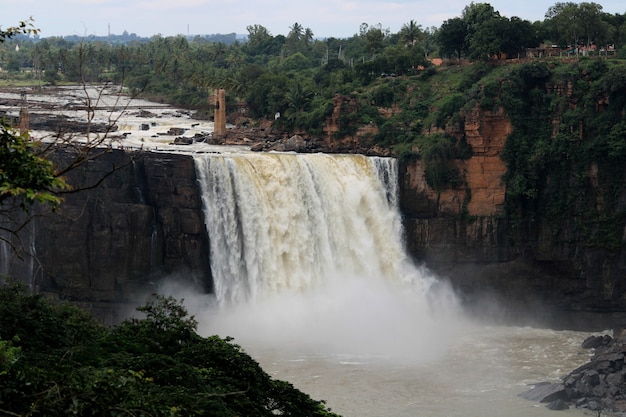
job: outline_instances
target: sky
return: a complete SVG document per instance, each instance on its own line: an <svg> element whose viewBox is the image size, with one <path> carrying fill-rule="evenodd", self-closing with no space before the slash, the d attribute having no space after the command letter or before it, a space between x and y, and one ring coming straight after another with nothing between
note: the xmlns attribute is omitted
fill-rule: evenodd
<svg viewBox="0 0 626 417"><path fill-rule="evenodd" d="M142 37L150 37L159 33L163 36L219 34L235 33L245 35L247 26L258 24L267 28L272 35L287 35L292 25L297 22L305 28L310 28L316 37L346 38L358 33L361 24L378 25L396 34L406 22L413 20L423 28L438 27L447 19L460 16L471 0L263 0L21 0L0 0L0 27L5 28L32 17L41 37L75 35L81 36L134 33ZM529 21L543 20L546 11L558 1L526 0L519 1L505 0L483 1L475 0L476 3L489 3L503 16L509 17L516 16ZM595 1L608 13L626 14L626 3L622 0Z"/></svg>

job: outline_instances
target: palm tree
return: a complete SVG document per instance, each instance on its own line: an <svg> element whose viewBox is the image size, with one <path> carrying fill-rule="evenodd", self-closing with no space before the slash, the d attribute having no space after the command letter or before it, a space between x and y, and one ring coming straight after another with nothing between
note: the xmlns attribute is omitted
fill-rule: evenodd
<svg viewBox="0 0 626 417"><path fill-rule="evenodd" d="M297 124L298 115L308 111L314 94L311 90L304 86L299 81L295 81L285 94L285 99L288 105L286 113L287 119Z"/></svg>
<svg viewBox="0 0 626 417"><path fill-rule="evenodd" d="M309 28L307 27L304 32L303 36L303 40L306 47L308 47L314 36L314 35L313 31Z"/></svg>
<svg viewBox="0 0 626 417"><path fill-rule="evenodd" d="M287 35L285 45L286 49L285 52L289 55L294 53L303 51L303 42L304 30L303 26L296 22L290 27L290 31Z"/></svg>
<svg viewBox="0 0 626 417"><path fill-rule="evenodd" d="M421 29L421 25L418 25L414 20L410 20L409 22L403 25L401 29L399 34L401 39L406 45L411 47L415 46L416 42L422 38L423 34Z"/></svg>
<svg viewBox="0 0 626 417"><path fill-rule="evenodd" d="M296 22L290 27L290 31L288 35L288 38L296 42L303 38L304 30L303 26Z"/></svg>
<svg viewBox="0 0 626 417"><path fill-rule="evenodd" d="M237 46L231 46L227 55L226 60L231 68L238 68L245 62L246 56L243 52L241 48Z"/></svg>

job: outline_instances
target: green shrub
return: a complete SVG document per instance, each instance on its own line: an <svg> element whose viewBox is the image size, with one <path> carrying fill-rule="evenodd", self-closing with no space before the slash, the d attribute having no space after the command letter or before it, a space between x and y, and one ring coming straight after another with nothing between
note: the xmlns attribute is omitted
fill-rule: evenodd
<svg viewBox="0 0 626 417"><path fill-rule="evenodd" d="M139 310L146 316L141 319L129 319L111 329L99 324L85 312L65 303L54 303L39 295L28 295L20 285L6 285L0 288L0 410L7 415L31 415L54 416L68 415L91 416L139 415L148 416L271 416L275 415L302 416L334 416L321 401L315 401L286 382L274 380L231 339L214 336L205 338L196 333L196 320L188 315L183 305L171 297L155 295Z"/></svg>
<svg viewBox="0 0 626 417"><path fill-rule="evenodd" d="M438 109L438 113L436 119L436 126L442 128L446 126L449 122L455 118L466 103L466 98L464 94L459 93L455 93L444 97L439 103Z"/></svg>
<svg viewBox="0 0 626 417"><path fill-rule="evenodd" d="M427 137L427 145L423 147L422 154L422 159L424 162L425 178L430 187L439 192L449 188L457 187L463 183L463 178L455 164L455 160L460 156L456 141L452 136L436 134Z"/></svg>

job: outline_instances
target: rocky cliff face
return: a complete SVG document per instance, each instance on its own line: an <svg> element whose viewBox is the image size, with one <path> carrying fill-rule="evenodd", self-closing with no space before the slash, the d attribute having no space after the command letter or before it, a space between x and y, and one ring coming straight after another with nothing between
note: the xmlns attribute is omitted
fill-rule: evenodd
<svg viewBox="0 0 626 417"><path fill-rule="evenodd" d="M125 153L121 151L112 151L72 172L68 182L78 189L96 184L101 178L107 177L98 187L66 195L64 202L56 215L35 217L29 228L35 235L34 260L25 259L22 268L33 264L37 265L32 283L38 290L86 305L108 321L116 321L123 312L118 307L125 304L133 306L142 301L144 296L156 290L156 286L164 277L175 276L176 280L196 287L198 291L209 292L211 287L208 253L208 245L200 196L196 182L194 162L190 156L155 153Z"/></svg>
<svg viewBox="0 0 626 417"><path fill-rule="evenodd" d="M531 222L518 222L504 217L505 186L501 178L507 169L500 157L507 137L511 132L511 124L504 114L477 110L466 116L464 137L474 153L470 159L456 162L465 180L464 186L438 193L427 185L422 160L407 160L401 166L401 208L405 222L407 244L411 254L451 281L463 296L474 304L487 303L493 308L491 295L500 300L496 314L515 317L521 311L531 311L548 321L556 311L568 310L613 312L626 310L626 255L621 247L613 249L589 246L581 237L580 227L574 219L564 221L565 227L557 237L547 222L541 218ZM590 175L589 187L593 187L594 175Z"/></svg>

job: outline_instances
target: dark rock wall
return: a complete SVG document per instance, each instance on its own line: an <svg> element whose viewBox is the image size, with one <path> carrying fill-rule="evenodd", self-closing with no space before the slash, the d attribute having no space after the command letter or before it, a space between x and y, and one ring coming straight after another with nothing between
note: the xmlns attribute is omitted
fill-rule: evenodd
<svg viewBox="0 0 626 417"><path fill-rule="evenodd" d="M39 291L50 293L84 304L115 321L116 305L123 304L135 305L167 278L182 282L201 292L209 292L211 288L208 245L200 194L197 184L193 158L185 155L158 153L126 153L114 150L74 171L67 179L76 189L92 186L105 177L104 181L97 187L66 195L63 203L56 214L34 218L36 264L40 266L36 271L34 283Z"/></svg>
<svg viewBox="0 0 626 417"><path fill-rule="evenodd" d="M626 311L626 253L623 248L605 248L590 245L583 238L574 220L565 222L566 226L557 237L543 219L530 223L516 223L501 214L467 216L460 212L437 210L436 197L420 191L411 178L419 167L409 162L400 165L400 205L404 221L406 245L411 255L417 260L423 262L440 276L449 280L467 302L478 309L508 319L531 312L535 317L548 322L561 312L590 311L601 313ZM498 301L497 311L489 310L494 300Z"/></svg>

